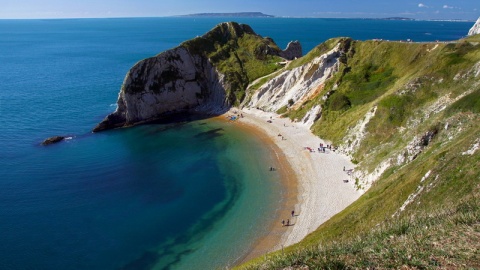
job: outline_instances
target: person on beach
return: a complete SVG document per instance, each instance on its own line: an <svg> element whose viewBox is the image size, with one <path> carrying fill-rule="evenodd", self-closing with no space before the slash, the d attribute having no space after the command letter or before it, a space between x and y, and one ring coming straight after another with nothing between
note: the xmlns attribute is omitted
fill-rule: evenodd
<svg viewBox="0 0 480 270"><path fill-rule="evenodd" d="M282 222L280 223L282 223L282 227L285 226L285 222L282 218Z"/></svg>
<svg viewBox="0 0 480 270"><path fill-rule="evenodd" d="M290 220L288 218L287 221L286 226L290 226Z"/></svg>
<svg viewBox="0 0 480 270"><path fill-rule="evenodd" d="M295 215L295 211L293 209L291 212L291 216L294 217Z"/></svg>

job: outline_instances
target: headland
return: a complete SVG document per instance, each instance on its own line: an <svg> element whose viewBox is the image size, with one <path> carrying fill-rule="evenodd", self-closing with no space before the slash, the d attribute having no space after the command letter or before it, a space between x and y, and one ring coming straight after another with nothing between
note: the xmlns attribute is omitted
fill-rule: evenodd
<svg viewBox="0 0 480 270"><path fill-rule="evenodd" d="M235 12L233 13L197 13L193 14L181 15L178 17L233 17L240 18L238 17L255 18L271 18L276 17L272 15L268 15L261 12Z"/></svg>

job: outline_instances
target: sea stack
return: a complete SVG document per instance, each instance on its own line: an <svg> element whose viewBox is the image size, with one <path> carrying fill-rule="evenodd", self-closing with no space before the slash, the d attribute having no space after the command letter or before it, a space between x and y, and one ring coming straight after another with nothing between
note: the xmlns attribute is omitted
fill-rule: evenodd
<svg viewBox="0 0 480 270"><path fill-rule="evenodd" d="M477 35L475 34L480 34L480 17L479 17L476 22L470 30L469 29L468 36Z"/></svg>
<svg viewBox="0 0 480 270"><path fill-rule="evenodd" d="M116 111L109 115L94 128L93 132L133 125L160 119L168 115L185 113L190 114L196 113L201 114L218 115L227 111L231 105L240 103L245 97L245 91L248 85L255 79L267 75L281 67L275 63L286 60L290 60L302 56L301 44L297 41L290 43L284 52L271 39L262 37L256 34L250 26L233 22L219 24L204 35L182 43L177 47L150 58L140 61L131 68L125 78L118 97ZM253 66L257 67L252 71Z"/></svg>
<svg viewBox="0 0 480 270"><path fill-rule="evenodd" d="M290 42L289 42L285 50L281 52L280 51L280 56L286 59L287 60L294 60L294 59L302 57L302 47L299 41L292 41Z"/></svg>

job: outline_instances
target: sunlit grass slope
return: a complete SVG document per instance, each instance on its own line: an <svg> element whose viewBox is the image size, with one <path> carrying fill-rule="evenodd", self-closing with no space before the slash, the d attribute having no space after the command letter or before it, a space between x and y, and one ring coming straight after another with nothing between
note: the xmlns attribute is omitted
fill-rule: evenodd
<svg viewBox="0 0 480 270"><path fill-rule="evenodd" d="M218 25L203 36L192 39L181 44L192 53L207 57L220 72L225 75L228 86L226 90L231 104L238 104L244 99L247 86L256 79L271 73L281 68L277 63L283 60L277 56L280 50L273 40L268 38L264 38L258 35L247 25L230 22Z"/></svg>
<svg viewBox="0 0 480 270"><path fill-rule="evenodd" d="M322 104L322 114L312 127L314 133L336 145L347 145L357 138L359 142L350 154L359 171L373 172L383 165L387 166L360 199L322 225L299 244L255 260L240 267L248 269L311 269L380 268L480 268L480 54L480 36L475 36L452 43L410 43L379 41L356 41L348 39L333 39L317 47L303 58L291 64L302 65L341 42L345 50L340 70L326 83L323 91L298 109L286 112L286 117L299 118L315 105ZM366 119L367 112L373 114L362 134L353 134L354 127ZM362 188L362 179L356 179L358 188Z"/></svg>

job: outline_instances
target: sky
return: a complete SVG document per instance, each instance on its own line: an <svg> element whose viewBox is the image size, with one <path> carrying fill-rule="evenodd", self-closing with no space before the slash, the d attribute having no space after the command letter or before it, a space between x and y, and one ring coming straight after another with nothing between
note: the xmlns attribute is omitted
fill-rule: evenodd
<svg viewBox="0 0 480 270"><path fill-rule="evenodd" d="M55 18L86 18L131 17L159 17L181 15L197 13L254 12L262 12L266 14L282 17L308 17L331 18L371 18L404 17L416 19L465 20L475 20L480 17L480 0L348 0L235 0L0 0L0 19Z"/></svg>

